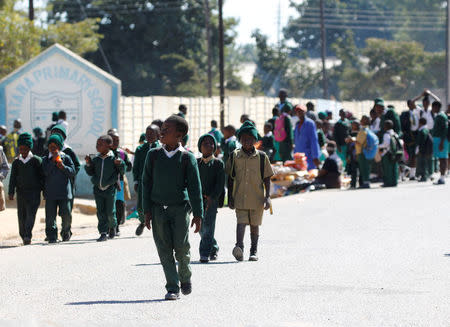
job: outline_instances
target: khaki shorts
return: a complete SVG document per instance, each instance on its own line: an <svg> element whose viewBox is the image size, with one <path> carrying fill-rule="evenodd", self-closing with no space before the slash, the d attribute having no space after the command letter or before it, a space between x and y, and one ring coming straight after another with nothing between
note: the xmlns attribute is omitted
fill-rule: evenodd
<svg viewBox="0 0 450 327"><path fill-rule="evenodd" d="M262 225L262 221L264 210L263 206L261 209L236 209L236 213L237 221L238 224L243 224L255 226L259 226Z"/></svg>

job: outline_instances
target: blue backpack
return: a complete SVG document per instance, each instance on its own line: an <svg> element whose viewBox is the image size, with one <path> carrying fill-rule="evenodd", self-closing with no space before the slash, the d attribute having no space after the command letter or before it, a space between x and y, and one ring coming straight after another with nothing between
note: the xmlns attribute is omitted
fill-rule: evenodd
<svg viewBox="0 0 450 327"><path fill-rule="evenodd" d="M366 159L370 160L374 159L378 149L379 142L378 138L371 130L367 129L366 147L364 148L363 149L363 153L366 158Z"/></svg>

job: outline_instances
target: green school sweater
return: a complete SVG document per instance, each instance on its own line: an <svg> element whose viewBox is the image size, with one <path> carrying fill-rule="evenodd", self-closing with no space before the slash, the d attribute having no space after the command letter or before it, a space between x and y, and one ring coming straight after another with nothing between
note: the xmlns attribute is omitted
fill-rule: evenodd
<svg viewBox="0 0 450 327"><path fill-rule="evenodd" d="M424 155L425 155L425 151L426 141L428 137L429 131L427 128L422 128L424 129L419 130L417 135L416 144L419 148L419 154Z"/></svg>
<svg viewBox="0 0 450 327"><path fill-rule="evenodd" d="M86 173L90 176L92 176L91 179L92 184L98 188L103 191L107 189L118 181L119 175L123 175L125 171L125 163L119 158L117 159L121 160L121 164L117 167L114 162L115 156L111 150L104 158L99 154L91 160L91 164L85 166Z"/></svg>
<svg viewBox="0 0 450 327"><path fill-rule="evenodd" d="M222 148L223 152L223 162L226 163L231 153L236 149L237 145L237 143L236 145L237 140L235 136L226 141L225 140Z"/></svg>
<svg viewBox="0 0 450 327"><path fill-rule="evenodd" d="M152 149L160 147L160 144L158 140L151 144L150 145L147 141L143 144L138 146L135 152L134 160L133 165L133 174L134 182L138 184L142 177L142 175L143 170L145 163L146 157L149 150Z"/></svg>
<svg viewBox="0 0 450 327"><path fill-rule="evenodd" d="M163 148L158 149L153 149L148 152L142 176L143 204L144 212L151 212L152 206L157 205L171 206L172 205L181 205L189 201L195 217L203 217L203 209L202 190L197 161L194 155L189 152L186 166L183 168L182 157L182 151L177 151L170 159L166 154ZM150 156L155 156L153 161Z"/></svg>
<svg viewBox="0 0 450 327"><path fill-rule="evenodd" d="M223 162L219 159L214 158L214 159L207 163L200 161L198 165L201 183L202 190L203 194L210 197L216 202L224 190L225 180L225 175L224 166Z"/></svg>
<svg viewBox="0 0 450 327"><path fill-rule="evenodd" d="M431 133L433 137L445 138L447 137L448 127L448 120L447 116L443 112L439 112L436 116L434 122L434 126Z"/></svg>
<svg viewBox="0 0 450 327"><path fill-rule="evenodd" d="M15 191L18 193L36 192L40 192L43 188L44 179L42 167L42 159L39 157L34 155L27 163L23 163L22 161L17 158L13 161L11 171L9 185L8 194L13 195Z"/></svg>

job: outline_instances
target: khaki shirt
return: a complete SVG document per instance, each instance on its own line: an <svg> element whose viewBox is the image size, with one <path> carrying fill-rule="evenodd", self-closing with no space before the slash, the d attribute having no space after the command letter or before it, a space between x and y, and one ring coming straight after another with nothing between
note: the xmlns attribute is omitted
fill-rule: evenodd
<svg viewBox="0 0 450 327"><path fill-rule="evenodd" d="M356 139L356 141L355 145L356 155L358 155L362 153L362 149L366 147L367 135L367 131L366 133L365 129L361 129L358 133Z"/></svg>
<svg viewBox="0 0 450 327"><path fill-rule="evenodd" d="M261 179L260 166L260 160L258 150L249 156L241 149L239 149L234 156L234 170L236 175L234 180L235 186L234 199L235 209L259 209L264 206L264 202L265 198L263 180ZM270 162L266 154L261 154L265 156L264 173L264 179L274 175ZM232 167L231 166L231 154L226 165L226 173L231 176Z"/></svg>

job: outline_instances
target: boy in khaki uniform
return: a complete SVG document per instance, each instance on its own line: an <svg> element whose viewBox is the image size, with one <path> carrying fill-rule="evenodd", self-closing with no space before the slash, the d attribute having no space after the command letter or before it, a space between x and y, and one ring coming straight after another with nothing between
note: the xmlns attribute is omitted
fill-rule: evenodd
<svg viewBox="0 0 450 327"><path fill-rule="evenodd" d="M226 172L229 177L228 183L229 195L229 207L236 210L237 223L236 236L236 245L232 252L237 261L243 261L243 251L244 247L243 243L246 225L250 225L251 245L249 261L258 261L257 248L259 236L259 227L262 223L263 211L268 210L271 206L270 193L270 177L274 175L269 159L265 153L261 151L257 151L254 146L257 141L257 131L253 123L246 121L236 133L243 148L233 152L228 160L226 167Z"/></svg>

